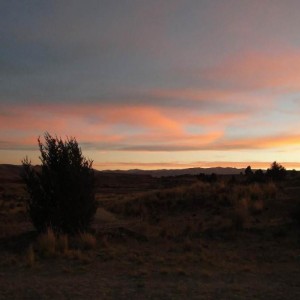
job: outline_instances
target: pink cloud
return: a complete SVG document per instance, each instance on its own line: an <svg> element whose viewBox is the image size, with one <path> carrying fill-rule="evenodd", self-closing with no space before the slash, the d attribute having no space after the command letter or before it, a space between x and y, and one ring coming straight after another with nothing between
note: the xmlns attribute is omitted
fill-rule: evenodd
<svg viewBox="0 0 300 300"><path fill-rule="evenodd" d="M294 91L300 89L300 51L289 51L277 53L275 49L275 53L264 53L252 52L234 57L218 67L207 71L205 75L207 78L231 84L234 87L257 89L274 89L282 91Z"/></svg>
<svg viewBox="0 0 300 300"><path fill-rule="evenodd" d="M227 137L227 125L238 124L242 120L248 119L253 115L253 111L237 113L207 113L199 111L177 108L168 109L164 107L154 106L136 106L126 105L118 106L94 104L84 105L49 105L18 106L14 105L1 108L2 116L0 120L1 145L2 149L16 149L22 147L36 146L36 139L46 131L59 136L75 136L80 143L95 149L102 149L134 151L176 151L209 150L254 149L266 149L290 146L300 144L300 135L290 133L286 134L269 135L267 134L263 137L239 138L231 139Z"/></svg>
<svg viewBox="0 0 300 300"><path fill-rule="evenodd" d="M223 131L213 131L200 134L190 134L186 133L182 134L168 135L163 134L159 135L153 134L147 134L134 135L132 139L128 139L121 147L122 150L153 151L174 151L197 150L203 148L209 147L224 135Z"/></svg>
<svg viewBox="0 0 300 300"><path fill-rule="evenodd" d="M83 143L96 144L101 144L105 143L111 145L122 143L130 137L130 133L127 133L126 129L122 130L122 126L129 126L135 129L137 128L141 131L149 131L158 134L183 134L183 127L179 122L162 111L158 108L146 106L142 107L125 106L93 105L59 105L47 105L18 106L14 105L1 108L2 114L0 121L0 127L2 146L6 148L13 147L32 145L36 144L36 139L38 135L42 135L45 131L62 136L74 136ZM117 132L113 129L115 125L120 127Z"/></svg>

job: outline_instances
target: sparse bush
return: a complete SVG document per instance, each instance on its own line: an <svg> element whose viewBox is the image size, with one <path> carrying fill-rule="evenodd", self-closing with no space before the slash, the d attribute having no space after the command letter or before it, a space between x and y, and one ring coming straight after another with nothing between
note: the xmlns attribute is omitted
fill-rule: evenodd
<svg viewBox="0 0 300 300"><path fill-rule="evenodd" d="M248 178L249 177L253 176L253 172L251 168L251 166L248 166L245 170L245 174Z"/></svg>
<svg viewBox="0 0 300 300"><path fill-rule="evenodd" d="M254 172L253 171L251 168L251 166L248 166L245 170L246 182L249 183L262 183L266 182L266 174L260 169L259 169Z"/></svg>
<svg viewBox="0 0 300 300"><path fill-rule="evenodd" d="M26 157L22 162L24 171L22 175L26 185L29 196L27 203L27 210L34 226L40 232L45 232L49 226L56 232L73 233L86 231L89 227L95 214L97 208L94 190L94 175L92 167L92 161L88 160L83 156L75 138L69 138L65 141L57 137L53 137L48 133L44 133L45 143L44 145L39 138L38 143L41 154L40 158L42 163L41 170L39 171L32 167L30 162Z"/></svg>

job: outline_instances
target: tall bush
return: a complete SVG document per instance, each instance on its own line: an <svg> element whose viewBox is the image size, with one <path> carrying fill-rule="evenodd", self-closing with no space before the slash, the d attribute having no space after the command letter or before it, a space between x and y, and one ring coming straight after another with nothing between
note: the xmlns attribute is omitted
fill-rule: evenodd
<svg viewBox="0 0 300 300"><path fill-rule="evenodd" d="M61 138L51 136L48 132L44 136L45 143L42 143L39 137L38 142L40 152L41 168L34 168L26 157L22 162L23 166L23 172L22 176L27 188L29 195L27 202L27 210L31 220L36 229L40 232L45 232L50 226L55 232L71 233L82 232L88 230L96 211L97 207L94 190L94 173L92 167L92 161L85 158L82 153L75 138L68 138L65 142Z"/></svg>
<svg viewBox="0 0 300 300"><path fill-rule="evenodd" d="M280 164L275 161L271 164L271 166L267 171L267 173L266 173L269 178L275 181L281 181L285 179L286 177L287 172L285 168Z"/></svg>

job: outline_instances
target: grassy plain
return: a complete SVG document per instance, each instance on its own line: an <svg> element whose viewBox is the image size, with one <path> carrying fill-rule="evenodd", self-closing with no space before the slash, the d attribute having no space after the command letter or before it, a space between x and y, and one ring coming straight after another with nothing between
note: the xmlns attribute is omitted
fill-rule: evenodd
<svg viewBox="0 0 300 300"><path fill-rule="evenodd" d="M92 231L78 236L57 236L50 231L39 237L26 216L24 187L18 178L17 170L7 169L0 177L0 299L274 299L300 299L300 228L296 220L300 202L300 174L289 176L286 182L275 185L271 183L261 184L246 184L230 180L226 176L213 183L202 182L195 176L183 176L163 178L154 178L145 175L97 174L97 197L99 204Z"/></svg>

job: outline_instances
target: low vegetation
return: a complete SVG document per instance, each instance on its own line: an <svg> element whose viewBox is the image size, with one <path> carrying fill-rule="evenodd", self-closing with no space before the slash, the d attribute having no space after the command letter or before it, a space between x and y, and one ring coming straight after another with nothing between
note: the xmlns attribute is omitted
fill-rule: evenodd
<svg viewBox="0 0 300 300"><path fill-rule="evenodd" d="M187 211L196 211L200 209L215 208L219 214L229 210L233 211L238 210L239 212L243 206L245 210L255 213L258 213L264 209L264 203L268 200L272 199L276 197L277 189L274 183L256 184L245 185L235 184L226 184L222 181L217 183L197 182L191 185L174 188L155 191L146 193L121 201L117 201L105 203L107 209L113 212L126 217L139 217L143 219L151 220L156 217L161 216L166 216L174 214L180 214Z"/></svg>
<svg viewBox="0 0 300 300"><path fill-rule="evenodd" d="M98 185L96 198L80 198L84 202L97 204L98 208L94 219L89 218L88 226L78 227L75 222L66 227L60 225L67 221L50 220L57 213L63 217L73 209L70 199L77 187L71 192L62 192L68 196L64 212L60 212L57 207L63 197L39 197L43 192L73 187L65 181L61 187L56 180L56 173L45 168L45 179L42 170L31 166L27 160L28 175L35 178L27 188L32 190L46 180L54 183L40 187L28 195L21 191L20 181L13 186L0 184L0 264L1 270L0 299L27 298L69 298L134 299L184 299L198 299L201 293L203 299L263 299L270 298L279 299L283 294L286 299L299 299L297 290L300 266L299 262L299 207L300 175L296 172L287 171L274 162L268 171L252 170L250 166L244 174L231 176L209 175L151 178L151 190L146 183L144 189L134 190L132 181L127 190L125 185L111 185L112 179L110 173L109 184ZM46 203L47 198L52 204L45 205L43 225L35 227L30 210L30 203ZM54 138L46 149L58 147L58 142L66 146L70 144ZM123 182L131 181L128 176Z"/></svg>
<svg viewBox="0 0 300 300"><path fill-rule="evenodd" d="M82 232L88 230L95 214L97 206L94 190L94 175L92 167L92 161L87 160L82 154L77 142L74 138L70 138L65 141L57 137L53 137L47 132L44 137L45 139L45 145L38 139L39 148L41 153L41 170L36 170L27 158L23 160L23 179L26 185L29 196L26 207L31 220L36 229L40 232L45 232L50 226L55 232L71 233Z"/></svg>

